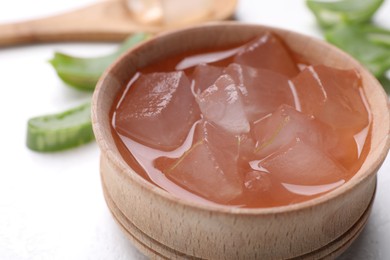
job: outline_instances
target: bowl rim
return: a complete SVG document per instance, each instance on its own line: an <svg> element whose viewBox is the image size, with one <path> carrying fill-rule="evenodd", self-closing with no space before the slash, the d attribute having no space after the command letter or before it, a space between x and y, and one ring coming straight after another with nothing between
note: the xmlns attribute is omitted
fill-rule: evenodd
<svg viewBox="0 0 390 260"><path fill-rule="evenodd" d="M99 147L110 162L113 162L120 172L143 188L148 190L160 197L171 202L195 209L209 212L211 211L223 214L244 215L271 215L279 213L288 213L312 208L314 206L319 206L335 199L339 196L349 191L368 178L376 173L387 156L390 146L390 116L389 105L387 111L387 135L380 142L377 148L381 148L379 155L365 171L359 169L351 179L339 187L318 197L301 202L282 206L263 208L241 208L232 206L216 204L211 205L180 198L174 195L145 179L137 173L125 162L120 153L110 149L110 145L117 146L114 144L110 144L104 137L99 121L101 117L97 114L99 95L105 87L103 83L112 70L119 67L120 62L132 53L148 47L151 43L169 37L173 34L189 32L203 28L222 27L257 27L264 30L269 30L276 33L281 32L288 34L293 34L330 48L332 52L337 52L357 64L360 72L366 72L369 77L376 81L376 85L381 86L374 76L349 54L328 43L317 38L287 29L259 24L247 23L236 21L225 21L221 22L214 22L172 30L158 34L153 38L139 44L130 50L121 55L117 60L108 67L100 78L97 84L93 95L92 104L92 116L93 128ZM376 91L381 91L383 96L388 97L382 87ZM385 126L382 123L381 127Z"/></svg>

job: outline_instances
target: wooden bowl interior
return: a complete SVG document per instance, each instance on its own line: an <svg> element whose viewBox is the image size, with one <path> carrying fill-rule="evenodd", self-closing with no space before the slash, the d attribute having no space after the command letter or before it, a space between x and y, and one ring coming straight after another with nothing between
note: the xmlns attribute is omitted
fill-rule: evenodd
<svg viewBox="0 0 390 260"><path fill-rule="evenodd" d="M180 252L187 256L196 256L202 258L218 258L228 253L232 255L241 253L243 247L246 251L240 256L252 258L258 257L266 259L270 257L290 258L305 255L320 249L339 238L354 226L369 207L375 191L376 171L385 158L389 148L388 136L390 124L387 97L377 80L352 58L334 47L320 40L289 31L263 26L224 22L165 33L142 44L122 56L105 72L98 84L93 99L92 117L96 138L102 152L101 169L103 182L109 207L130 235L143 234L136 238L144 242L149 248L161 254L158 244L174 252ZM201 205L191 201L185 201L170 194L144 179L131 169L122 158L116 146L111 133L109 112L116 96L138 69L163 60L179 53L214 47L229 47L248 41L265 30L271 31L283 39L291 49L313 64L319 63L343 69L356 68L362 77L365 91L373 116L371 147L366 160L361 168L353 178L339 188L315 199L293 205L271 208L246 209L218 206ZM205 243L212 237L214 244ZM160 233L161 225L165 227ZM118 216L122 216L123 223Z"/></svg>
<svg viewBox="0 0 390 260"><path fill-rule="evenodd" d="M108 69L98 84L93 101L93 113L96 136L103 151L111 151L115 154L115 158L122 167L129 168L122 160L114 143L110 130L109 112L114 99L117 94L128 82L138 69L163 60L178 53L214 47L221 48L232 46L248 41L263 31L271 31L283 39L292 51L299 54L306 60L313 64L323 64L342 69L356 68L362 77L365 92L373 117L371 148L366 160L359 171L351 180L336 191L346 188L350 185L354 185L355 180L360 181L376 171L387 154L389 147L389 111L387 107L387 96L376 79L353 58L336 48L320 40L289 31L265 26L253 25L245 25L233 22L224 22L197 27L165 33L139 46L132 51L125 54ZM141 178L135 178L152 189L152 186ZM330 193L313 200L322 199Z"/></svg>

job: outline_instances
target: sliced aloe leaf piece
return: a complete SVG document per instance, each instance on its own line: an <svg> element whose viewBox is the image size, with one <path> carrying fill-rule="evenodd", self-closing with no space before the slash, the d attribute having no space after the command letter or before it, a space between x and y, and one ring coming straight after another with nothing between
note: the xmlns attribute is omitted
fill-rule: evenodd
<svg viewBox="0 0 390 260"><path fill-rule="evenodd" d="M27 136L27 146L32 150L43 152L47 152L58 151L78 146L90 142L95 138L92 130L91 113L91 103L88 102L79 106L57 114L46 115L32 118L28 121Z"/></svg>

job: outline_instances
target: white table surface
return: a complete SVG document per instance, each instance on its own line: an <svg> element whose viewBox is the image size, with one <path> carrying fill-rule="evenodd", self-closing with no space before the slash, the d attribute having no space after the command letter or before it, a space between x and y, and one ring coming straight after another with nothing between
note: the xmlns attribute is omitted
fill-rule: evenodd
<svg viewBox="0 0 390 260"><path fill-rule="evenodd" d="M67 86L61 82L47 61L56 50L83 56L91 56L106 53L115 48L116 44L99 44L59 43L17 47L0 49L0 146L0 239L0 259L24 260L31 259L146 259L132 245L121 232L113 220L107 208L102 195L99 176L99 150L95 142L79 148L59 153L43 154L30 151L25 147L26 123L28 118L38 115L60 111L80 103L90 97L90 93L82 93ZM388 190L390 183L390 159L389 156L380 170L377 194L371 217L362 234L341 259L390 259L390 194ZM314 19L302 0L239 0L236 16L238 20L287 28L317 37L322 37ZM15 21L57 13L92 3L95 0L0 0L0 23ZM390 29L390 1L386 1L375 20Z"/></svg>

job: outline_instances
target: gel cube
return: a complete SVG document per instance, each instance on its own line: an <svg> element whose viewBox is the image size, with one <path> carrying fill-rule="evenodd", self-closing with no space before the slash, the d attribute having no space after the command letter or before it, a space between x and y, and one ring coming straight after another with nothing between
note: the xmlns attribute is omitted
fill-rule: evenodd
<svg viewBox="0 0 390 260"><path fill-rule="evenodd" d="M170 72L168 73L162 73L140 74L132 84L117 109L114 118L115 127L119 134L133 138L143 144L163 150L171 150L176 148L181 145L194 122L199 118L199 111L190 88L190 82L187 77L183 72Z"/></svg>
<svg viewBox="0 0 390 260"><path fill-rule="evenodd" d="M319 148L310 144L301 137L298 137L282 149L267 157L261 162L262 167L268 170L270 174L274 175L283 183L299 185L320 185L334 183L344 179L347 173L343 167Z"/></svg>
<svg viewBox="0 0 390 260"><path fill-rule="evenodd" d="M341 70L328 67L324 65L318 65L316 66L310 66L305 69L295 78L292 81L295 87L301 103L301 107L303 112L313 115L320 120L335 128L342 129L351 130L356 133L368 125L368 112L364 102L360 76L353 70Z"/></svg>
<svg viewBox="0 0 390 260"><path fill-rule="evenodd" d="M242 179L238 171L237 161L238 157L238 143L236 138L229 133L217 127L206 121L202 121L196 128L192 147L188 150L179 158L173 158L161 157L156 160L155 166L165 174L170 179L179 185L184 187L201 196L214 201L222 203L228 202L242 194Z"/></svg>
<svg viewBox="0 0 390 260"><path fill-rule="evenodd" d="M245 112L249 121L252 122L261 118L277 109L280 104L287 104L293 106L295 106L294 98L290 87L288 78L280 74L270 71L262 69L255 69L250 67L237 64L230 64L224 71L235 81L243 96L245 107Z"/></svg>
<svg viewBox="0 0 390 260"><path fill-rule="evenodd" d="M218 78L213 85L206 89L196 98L203 116L209 121L214 123L219 126L228 131L235 134L246 133L250 131L250 126L244 111L244 106L241 93L232 78L228 74L224 74Z"/></svg>
<svg viewBox="0 0 390 260"><path fill-rule="evenodd" d="M274 71L284 75L288 77L292 77L296 76L299 72L299 70L291 55L286 47L282 41L276 36L268 32L266 32L256 38L242 47L242 49L238 52L234 58L234 62L252 67L265 69Z"/></svg>

